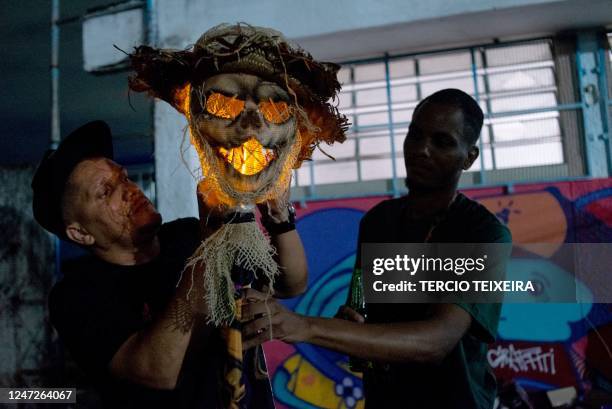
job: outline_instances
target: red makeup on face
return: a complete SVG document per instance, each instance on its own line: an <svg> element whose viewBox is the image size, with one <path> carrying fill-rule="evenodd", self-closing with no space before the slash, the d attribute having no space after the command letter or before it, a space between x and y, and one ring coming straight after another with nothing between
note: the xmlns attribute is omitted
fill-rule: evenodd
<svg viewBox="0 0 612 409"><path fill-rule="evenodd" d="M79 221L98 241L127 240L139 240L145 232L154 231L161 224L161 218L159 214L137 185L128 178L126 170L111 160L100 158L84 160L76 167L71 176L71 181L76 184L81 193L78 197L78 207Z"/></svg>

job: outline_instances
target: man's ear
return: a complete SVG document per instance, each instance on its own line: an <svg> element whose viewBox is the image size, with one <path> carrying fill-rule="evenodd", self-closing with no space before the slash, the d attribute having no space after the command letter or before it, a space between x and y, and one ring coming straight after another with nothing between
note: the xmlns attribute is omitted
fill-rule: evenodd
<svg viewBox="0 0 612 409"><path fill-rule="evenodd" d="M67 237L76 243L85 246L92 246L95 242L95 238L82 226L77 222L73 222L66 226L66 230L65 230Z"/></svg>
<svg viewBox="0 0 612 409"><path fill-rule="evenodd" d="M479 154L479 148L474 145L469 148L469 149L467 157L464 162L463 165L463 170L468 170L472 165L474 161L478 158Z"/></svg>

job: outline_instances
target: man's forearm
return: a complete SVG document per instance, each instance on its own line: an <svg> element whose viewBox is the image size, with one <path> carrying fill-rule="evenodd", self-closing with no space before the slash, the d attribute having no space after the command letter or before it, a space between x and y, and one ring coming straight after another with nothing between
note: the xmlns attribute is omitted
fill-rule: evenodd
<svg viewBox="0 0 612 409"><path fill-rule="evenodd" d="M466 312L452 310L448 315L445 311L439 318L411 322L376 324L364 324L338 319L331 319L315 317L306 317L307 329L304 341L311 343L343 353L373 361L388 362L411 362L434 363L440 362L453 348L469 327L471 319Z"/></svg>
<svg viewBox="0 0 612 409"><path fill-rule="evenodd" d="M122 345L113 358L110 365L111 372L121 378L151 387L161 389L173 389L176 385L186 351L190 341L195 317L193 303L187 300L186 293L191 281L185 277L180 284L175 294L164 311L152 323L142 330L134 334Z"/></svg>
<svg viewBox="0 0 612 409"><path fill-rule="evenodd" d="M275 283L275 296L279 298L285 298L294 297L301 294L305 291L307 285L308 273L306 258L301 240L296 230L294 230L278 235L273 235L271 238L272 245L277 249L277 254L276 259L281 272Z"/></svg>
<svg viewBox="0 0 612 409"><path fill-rule="evenodd" d="M312 343L327 348L349 355L373 361L392 362L435 362L438 358L437 349L434 344L427 336L430 332L426 325L419 323L371 324L361 324L339 319L330 319L314 317L308 317L310 330L308 337L304 342Z"/></svg>

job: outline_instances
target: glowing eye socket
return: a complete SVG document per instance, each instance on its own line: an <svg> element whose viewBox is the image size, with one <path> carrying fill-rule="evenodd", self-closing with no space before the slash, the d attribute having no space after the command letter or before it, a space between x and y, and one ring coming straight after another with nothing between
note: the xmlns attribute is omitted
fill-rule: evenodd
<svg viewBox="0 0 612 409"><path fill-rule="evenodd" d="M225 119L234 119L240 115L244 108L245 102L235 97L229 97L219 93L211 93L206 100L206 108L207 112L217 117Z"/></svg>
<svg viewBox="0 0 612 409"><path fill-rule="evenodd" d="M215 116L224 119L235 119L241 114L245 106L245 101L239 99L235 97L229 97L220 93L214 92L206 98L206 111ZM292 115L291 107L286 102L282 101L275 102L270 99L266 101L259 102L259 109L266 121L276 124L281 124L287 121Z"/></svg>
<svg viewBox="0 0 612 409"><path fill-rule="evenodd" d="M287 121L291 117L292 113L290 107L286 102L282 101L275 102L270 99L267 101L263 101L259 103L259 109L262 114L267 121L276 124L281 124Z"/></svg>

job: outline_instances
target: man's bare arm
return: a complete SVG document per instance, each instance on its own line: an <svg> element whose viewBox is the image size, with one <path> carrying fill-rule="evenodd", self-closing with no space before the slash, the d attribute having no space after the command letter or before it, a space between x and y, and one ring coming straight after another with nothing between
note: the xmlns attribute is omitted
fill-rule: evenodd
<svg viewBox="0 0 612 409"><path fill-rule="evenodd" d="M188 301L186 296L188 289L192 285L190 275L185 272L185 276L179 285L175 294L162 314L158 317L146 328L130 336L121 346L112 358L109 367L112 374L121 379L158 389L174 389L176 385L186 351L189 344L195 319L203 310L202 302L196 299L198 293L193 290ZM200 275L194 272L194 277Z"/></svg>
<svg viewBox="0 0 612 409"><path fill-rule="evenodd" d="M270 339L270 322L272 326L272 337L289 343L306 342L335 350L339 352L373 361L390 362L421 362L436 363L444 359L470 327L472 320L468 312L453 304L440 304L435 306L432 314L428 319L412 322L376 324L366 324L333 318L308 317L296 314L288 310L274 300L263 302L262 294L250 290L247 294L247 304L242 310L246 323L243 328L243 334L246 340L244 347L248 348ZM271 314L270 318L266 315L268 310Z"/></svg>
<svg viewBox="0 0 612 409"><path fill-rule="evenodd" d="M297 296L303 293L307 287L308 273L308 269L304 249L300 237L296 230L293 230L288 232L277 235L272 235L271 240L272 245L277 249L277 253L276 260L281 272L275 283L275 297L282 298L288 298Z"/></svg>
<svg viewBox="0 0 612 409"><path fill-rule="evenodd" d="M197 270L193 272L186 270L172 298L164 310L152 323L142 330L132 335L122 344L113 357L109 365L110 372L116 377L157 389L174 389L177 382L191 337L195 320L206 313L206 307L203 298L203 266L199 266ZM198 204L200 216L200 237L204 240L216 230L207 225L206 221L210 210L205 203L202 196L198 193ZM189 300L186 294L191 290Z"/></svg>
<svg viewBox="0 0 612 409"><path fill-rule="evenodd" d="M271 227L269 232L271 240L271 244L276 248L277 252L275 259L279 267L281 274L276 280L274 285L275 297L280 298L288 298L297 296L303 293L307 287L308 273L307 263L305 253L302 242L296 229L287 231L275 229L274 226L282 225L286 225L294 222L295 216L295 211L292 207L287 205L289 201L289 188L280 199L273 199L259 205L257 205L262 216L262 225Z"/></svg>
<svg viewBox="0 0 612 409"><path fill-rule="evenodd" d="M439 363L447 356L471 326L471 316L463 309L453 304L440 304L436 305L432 316L424 320L411 322L376 324L361 324L339 319L329 319L314 317L307 317L309 330L305 341L351 355L374 361L391 362L404 362Z"/></svg>

